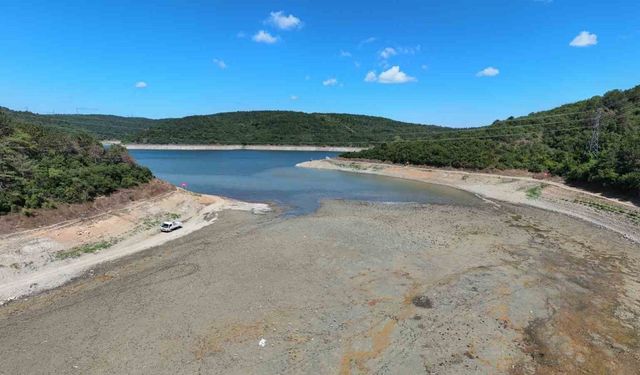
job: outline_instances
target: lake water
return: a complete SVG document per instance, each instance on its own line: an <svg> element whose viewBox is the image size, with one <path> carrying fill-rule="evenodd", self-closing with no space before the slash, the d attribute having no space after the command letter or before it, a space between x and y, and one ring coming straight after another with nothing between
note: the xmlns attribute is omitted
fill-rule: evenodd
<svg viewBox="0 0 640 375"><path fill-rule="evenodd" d="M225 196L251 202L273 202L283 207L287 215L299 215L315 211L323 199L341 199L386 202L406 202L452 204L475 204L479 201L472 194L441 186L386 177L338 171L319 170L294 167L300 162L337 156L335 152L261 151L224 151L130 150L130 154L141 164L151 169L155 176L176 185L187 184L187 189L195 192Z"/></svg>

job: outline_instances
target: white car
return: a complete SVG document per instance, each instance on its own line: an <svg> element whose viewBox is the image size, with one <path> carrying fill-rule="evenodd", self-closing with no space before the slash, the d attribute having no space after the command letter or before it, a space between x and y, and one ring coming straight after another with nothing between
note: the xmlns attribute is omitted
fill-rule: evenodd
<svg viewBox="0 0 640 375"><path fill-rule="evenodd" d="M182 223L179 221L166 221L168 222L163 222L161 225L161 231L164 232L170 232L176 229L182 228Z"/></svg>

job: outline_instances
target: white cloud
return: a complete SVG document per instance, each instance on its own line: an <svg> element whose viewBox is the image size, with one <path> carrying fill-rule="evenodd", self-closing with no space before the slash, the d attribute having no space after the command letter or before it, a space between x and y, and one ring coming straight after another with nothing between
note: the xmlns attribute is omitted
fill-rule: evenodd
<svg viewBox="0 0 640 375"><path fill-rule="evenodd" d="M279 11L277 12L271 12L270 16L266 22L280 29L285 30L289 30L302 27L302 23L300 19L291 14L285 15L283 11Z"/></svg>
<svg viewBox="0 0 640 375"><path fill-rule="evenodd" d="M382 50L379 54L381 59L385 60L393 56L398 55L415 55L421 51L421 45L417 45L413 47L401 47L403 46L395 47L387 47Z"/></svg>
<svg viewBox="0 0 640 375"><path fill-rule="evenodd" d="M352 54L348 51L341 50L340 52L340 56L343 57L352 57Z"/></svg>
<svg viewBox="0 0 640 375"><path fill-rule="evenodd" d="M416 81L416 78L409 76L400 70L399 66L392 66L389 70L382 72L378 77L378 82L383 83L394 84L398 84L403 83L412 82Z"/></svg>
<svg viewBox="0 0 640 375"><path fill-rule="evenodd" d="M377 81L377 76L375 72L373 71L369 71L365 77L364 81L367 82L373 82Z"/></svg>
<svg viewBox="0 0 640 375"><path fill-rule="evenodd" d="M300 98L296 95L291 95L290 98L292 101L295 101L299 99Z"/></svg>
<svg viewBox="0 0 640 375"><path fill-rule="evenodd" d="M260 43L273 44L277 42L279 37L273 36L269 33L263 30L260 30L252 37L253 41Z"/></svg>
<svg viewBox="0 0 640 375"><path fill-rule="evenodd" d="M418 80L414 77L412 77L401 71L399 66L392 66L391 68L383 72L378 75L373 71L369 71L365 77L364 82L376 82L384 84L401 84L405 83L414 82Z"/></svg>
<svg viewBox="0 0 640 375"><path fill-rule="evenodd" d="M570 42L570 46L575 47L586 47L590 46L595 45L598 43L597 36L596 34L591 33L587 31L583 31Z"/></svg>
<svg viewBox="0 0 640 375"><path fill-rule="evenodd" d="M321 83L325 86L336 86L338 84L338 80L335 78L330 78L325 80Z"/></svg>
<svg viewBox="0 0 640 375"><path fill-rule="evenodd" d="M374 37L369 37L369 38L362 40L358 45L358 47L362 47L363 45L375 42L378 39Z"/></svg>
<svg viewBox="0 0 640 375"><path fill-rule="evenodd" d="M403 54L408 54L413 55L421 51L421 45L418 45L414 47L397 47L396 49L398 53Z"/></svg>
<svg viewBox="0 0 640 375"><path fill-rule="evenodd" d="M213 59L214 64L215 64L221 69L226 69L227 67L226 63L222 60L218 59Z"/></svg>
<svg viewBox="0 0 640 375"><path fill-rule="evenodd" d="M146 88L148 86L146 82L143 81L139 81L135 83L135 87L138 88L143 89L141 88Z"/></svg>
<svg viewBox="0 0 640 375"><path fill-rule="evenodd" d="M380 57L384 59L387 59L392 56L397 55L397 51L393 48L391 47L387 47L380 52Z"/></svg>
<svg viewBox="0 0 640 375"><path fill-rule="evenodd" d="M476 76L481 77L492 77L496 76L500 73L499 69L492 67L487 67L476 74Z"/></svg>

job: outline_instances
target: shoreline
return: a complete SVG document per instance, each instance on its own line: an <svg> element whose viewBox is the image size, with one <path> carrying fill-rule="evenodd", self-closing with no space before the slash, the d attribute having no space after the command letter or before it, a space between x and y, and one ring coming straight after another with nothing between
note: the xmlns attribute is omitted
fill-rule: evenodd
<svg viewBox="0 0 640 375"><path fill-rule="evenodd" d="M125 144L118 141L103 141L102 144L107 145L119 144L129 150L199 150L222 151L247 150L260 151L314 151L337 152L355 152L367 149L362 147L321 146L301 145L217 145L195 144L191 145L173 144Z"/></svg>
<svg viewBox="0 0 640 375"><path fill-rule="evenodd" d="M267 204L245 202L218 196L194 193L178 188L173 191L162 195L131 203L123 207L85 218L64 220L49 226L22 230L0 235L0 306L8 302L59 287L102 264L119 259L191 234L217 221L219 212L226 210L248 211L257 214L272 210ZM159 224L163 221L176 219L182 221L185 227L169 233L159 232Z"/></svg>
<svg viewBox="0 0 640 375"><path fill-rule="evenodd" d="M622 202L555 182L538 180L527 177L513 177L480 173L447 170L371 162L336 159L326 159L299 163L296 167L336 170L357 173L373 174L443 185L463 190L474 194L480 198L495 204L494 200L539 208L560 213L583 220L615 232L636 243L640 243L640 208L631 203Z"/></svg>

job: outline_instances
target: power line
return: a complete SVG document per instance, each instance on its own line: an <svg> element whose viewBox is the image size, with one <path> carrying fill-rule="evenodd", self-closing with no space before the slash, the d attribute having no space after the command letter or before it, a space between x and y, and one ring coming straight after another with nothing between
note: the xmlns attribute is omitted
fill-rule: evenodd
<svg viewBox="0 0 640 375"><path fill-rule="evenodd" d="M534 114L526 116L521 116L516 118L503 120L498 120L498 122L515 121L522 120L526 120L542 118L555 117L563 116L567 116L575 114L591 112L593 110L589 109L586 109L588 110L584 110L573 112L556 114L554 115L548 115L538 116Z"/></svg>
<svg viewBox="0 0 640 375"><path fill-rule="evenodd" d="M376 144L398 142L429 141L461 140L464 139L478 139L493 138L509 136L515 136L540 133L540 131L552 132L576 129L585 129L589 127L589 125L582 125L578 127L564 127L554 128L546 125L559 124L567 124L567 122L555 122L553 123L548 123L543 125L537 124L503 127L489 128L467 129L467 131L482 131L494 134L479 137L475 136L469 136L453 138L414 138L416 139L378 141L369 139L346 141L343 143L354 144ZM501 134L495 134L495 132L508 131L514 129L528 128L529 127L536 127L540 130L533 131ZM424 136L430 136L439 134L454 135L462 133L462 130L458 131L451 131L424 133L418 134ZM332 142L304 142L304 144L326 144ZM264 143L242 142L246 144L262 144ZM310 134L308 135L312 136L315 134Z"/></svg>
<svg viewBox="0 0 640 375"><path fill-rule="evenodd" d="M593 130L591 138L588 145L588 150L591 155L595 155L599 153L599 138L600 128L602 116L602 109L598 108L597 112L593 121Z"/></svg>
<svg viewBox="0 0 640 375"><path fill-rule="evenodd" d="M416 138L398 141L439 141L469 139L486 139L530 134L526 132L510 134L494 134L498 132L506 132L516 129L523 129L535 127L542 131L555 131L553 125L561 124L566 125L568 121L542 122L520 125L507 125L517 121L523 121L534 122L542 119L583 114L581 118L569 120L575 122L590 120L594 125L594 132L588 148L596 152L599 145L599 134L603 115L615 115L632 105L617 108L616 113L603 113L602 107L597 109L596 114L599 120L594 122L593 115L593 110L578 111L552 115L537 116L533 115L528 118L522 118L500 121L501 126L496 124L484 127L460 129L450 129L443 131L431 131L427 128L420 132L402 132L394 131L387 134L379 134L363 139L345 140L342 144L377 144L394 142L393 139L379 141L371 140L372 137L379 137L408 136L415 135L425 137L430 137L438 135L459 135L480 132L488 133L488 135L480 137L439 138L425 139ZM134 131L148 130L154 128L156 124L111 124L91 125L87 124L77 125L65 121L59 125L92 129L124 128ZM327 144L333 142L304 142L304 144ZM306 134L312 138L323 133L317 132ZM577 129L562 127L558 131ZM356 134L351 127L347 127L352 133ZM254 143L242 142L246 144L260 144ZM160 121L157 125L163 125Z"/></svg>
<svg viewBox="0 0 640 375"><path fill-rule="evenodd" d="M523 125L505 126L496 126L494 125L475 128L455 129L444 131L434 131L432 132L428 131L416 133L394 133L397 135L426 134L426 135L447 134L465 132L487 131L500 130L504 130L521 128L532 127L537 127L544 128L548 125L567 124L567 121L558 121L556 122L540 123ZM581 119L575 119L571 121L581 121L591 119L591 115L586 117Z"/></svg>
<svg viewBox="0 0 640 375"><path fill-rule="evenodd" d="M442 131L411 133L391 133L390 136L401 136L414 135L427 136L442 135L440 134L451 135L478 132L488 132L492 133L502 131L509 131L513 129L522 129L531 127L535 127L544 130L554 129L548 125L556 125L560 124L564 125L569 124L565 121L554 122L522 125L508 126L501 126L497 127L493 126L484 127L467 129L462 129ZM585 121L592 118L591 116L577 120L573 120L574 122L581 121ZM398 140L401 141L411 141L408 139L404 140ZM440 138L434 138L434 140L438 140ZM420 140L416 138L412 140Z"/></svg>
<svg viewBox="0 0 640 375"><path fill-rule="evenodd" d="M434 142L458 140L465 140L484 139L499 138L541 134L537 131L535 132L531 131L529 132L523 132L511 134L506 134L482 136L475 136L451 138L439 138L419 139L392 141L346 141L342 144L353 145L371 145L389 143L399 143L422 142ZM553 129L544 129L548 133L553 133L580 129L585 130L589 129L589 126L582 126ZM332 142L298 142L299 144L306 145L326 145ZM249 143L245 142L242 144L251 145L262 145L265 143Z"/></svg>
<svg viewBox="0 0 640 375"><path fill-rule="evenodd" d="M396 143L419 142L435 142L457 140L462 140L485 139L518 136L540 134L540 132L519 132L521 133L508 134L494 135L474 137L472 136L468 137L448 138L435 138L425 139L403 140L399 141L391 142L390 143ZM550 129L552 130L546 129L546 131L552 133L571 130L584 129L588 129L588 126L579 126L577 127L566 128ZM381 142L384 143L388 143L390 142Z"/></svg>

